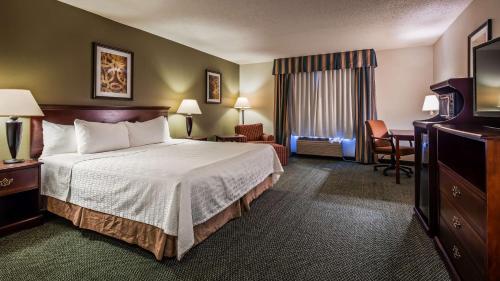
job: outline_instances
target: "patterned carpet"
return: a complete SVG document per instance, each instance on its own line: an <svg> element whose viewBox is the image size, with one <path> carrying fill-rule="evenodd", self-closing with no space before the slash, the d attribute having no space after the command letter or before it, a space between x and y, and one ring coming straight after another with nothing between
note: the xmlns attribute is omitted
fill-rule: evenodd
<svg viewBox="0 0 500 281"><path fill-rule="evenodd" d="M64 220L54 219L40 227L20 232L0 239L0 280L276 280L450 280L448 275L431 241L425 234L412 214L413 180L403 177L401 185L396 185L394 177L385 177L373 171L372 167L346 162L318 159L292 158L285 174L276 186L253 203L251 212L240 218L229 223L206 241L190 251L180 263L174 260L156 261L152 254L141 249L89 231L78 230Z"/></svg>

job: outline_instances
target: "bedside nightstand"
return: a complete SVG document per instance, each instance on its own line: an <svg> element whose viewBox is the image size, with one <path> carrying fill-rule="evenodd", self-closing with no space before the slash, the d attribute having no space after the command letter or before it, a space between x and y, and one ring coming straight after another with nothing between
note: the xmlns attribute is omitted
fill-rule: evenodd
<svg viewBox="0 0 500 281"><path fill-rule="evenodd" d="M224 136L216 135L216 141L219 142L246 142L247 139L246 136L242 135L232 135Z"/></svg>
<svg viewBox="0 0 500 281"><path fill-rule="evenodd" d="M184 139L188 139L200 141L208 141L208 137L204 136L193 136L190 138L185 137Z"/></svg>
<svg viewBox="0 0 500 281"><path fill-rule="evenodd" d="M43 217L40 211L40 168L42 163L34 160L26 160L25 162L16 164L6 164L0 163L0 236L19 230L42 224Z"/></svg>

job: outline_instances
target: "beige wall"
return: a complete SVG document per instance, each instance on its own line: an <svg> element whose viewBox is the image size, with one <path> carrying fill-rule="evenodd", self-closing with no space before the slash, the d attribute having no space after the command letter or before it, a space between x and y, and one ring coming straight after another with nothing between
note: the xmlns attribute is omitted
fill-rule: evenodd
<svg viewBox="0 0 500 281"><path fill-rule="evenodd" d="M469 6L455 21L447 30L439 40L434 44L434 81L437 82L451 78L462 77L467 77L467 69L468 65L467 60L467 37L472 32L489 18L493 19L493 38L500 36L500 0L475 0Z"/></svg>
<svg viewBox="0 0 500 281"><path fill-rule="evenodd" d="M240 65L240 95L248 98L252 106L252 109L246 110L245 113L245 124L259 123L263 123L265 132L270 134L274 133L273 117L274 111L274 77L272 74L273 62L267 62L269 63L264 63Z"/></svg>
<svg viewBox="0 0 500 281"><path fill-rule="evenodd" d="M376 51L377 56L378 66L376 69L376 97L378 116L379 119L384 120L389 128L398 129L413 129L412 122L416 120L429 118L428 114L421 111L425 95L432 93L429 88L433 81L433 46L423 47Z"/></svg>
<svg viewBox="0 0 500 281"><path fill-rule="evenodd" d="M183 98L197 98L204 115L194 116L194 123L193 135L230 134L238 120L237 111L232 107L239 92L239 65L224 60L176 43L104 18L53 0L1 0L0 8L0 88L21 88L30 89L38 102L44 104L107 105L152 105L171 106L174 113ZM94 41L134 51L134 101L91 100L92 85L91 80L92 49L90 45ZM222 105L205 104L205 72L206 68L222 72ZM185 122L183 116L172 114L169 120L173 137L185 136ZM8 158L5 142L5 129L0 119L0 159ZM25 134L21 153L21 157L26 157L29 136Z"/></svg>

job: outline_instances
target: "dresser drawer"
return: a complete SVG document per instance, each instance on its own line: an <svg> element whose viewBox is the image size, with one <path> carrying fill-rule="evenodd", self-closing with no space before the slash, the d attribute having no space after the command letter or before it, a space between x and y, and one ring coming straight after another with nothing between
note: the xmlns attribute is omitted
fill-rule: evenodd
<svg viewBox="0 0 500 281"><path fill-rule="evenodd" d="M39 167L32 167L34 168L21 169L19 170L7 171L0 173L0 196L4 196L21 191L33 189L38 187Z"/></svg>
<svg viewBox="0 0 500 281"><path fill-rule="evenodd" d="M450 227L441 215L439 225L439 238L451 262L463 281L469 281L486 280L485 277L484 271L479 269L472 261L472 257L468 255L462 243L455 238L451 230L451 225Z"/></svg>
<svg viewBox="0 0 500 281"><path fill-rule="evenodd" d="M463 245L464 249L475 263L478 268L482 269L486 269L486 246L485 242L473 229L469 223L458 211L449 200L447 196L441 196L440 215L443 221L447 223L449 230L459 242Z"/></svg>
<svg viewBox="0 0 500 281"><path fill-rule="evenodd" d="M453 171L444 165L439 165L439 184L442 197L447 197L460 213L470 224L481 237L482 239L486 239L486 201L482 192L466 181Z"/></svg>

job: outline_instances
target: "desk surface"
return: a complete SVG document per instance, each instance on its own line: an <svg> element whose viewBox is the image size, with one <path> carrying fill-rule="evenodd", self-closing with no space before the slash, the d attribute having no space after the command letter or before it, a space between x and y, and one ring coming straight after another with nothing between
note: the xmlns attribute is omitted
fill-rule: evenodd
<svg viewBox="0 0 500 281"><path fill-rule="evenodd" d="M390 135L399 137L401 136L406 137L410 137L414 136L414 131L412 130L390 130Z"/></svg>

